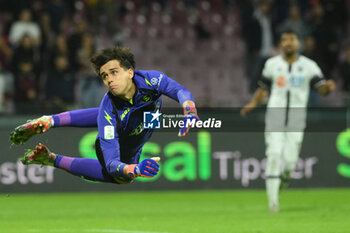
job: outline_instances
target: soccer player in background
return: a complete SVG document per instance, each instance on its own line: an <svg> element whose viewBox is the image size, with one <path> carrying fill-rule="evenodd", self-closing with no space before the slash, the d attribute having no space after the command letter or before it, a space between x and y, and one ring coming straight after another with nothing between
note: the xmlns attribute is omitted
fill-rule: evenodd
<svg viewBox="0 0 350 233"><path fill-rule="evenodd" d="M286 31L281 34L280 42L282 54L268 59L265 64L262 74L262 78L258 81L259 86L250 102L242 108L241 114L244 118L247 113L256 107L269 93L269 97L265 119L265 136L267 163L266 172L266 187L270 212L279 212L279 190L287 185L290 178L291 173L295 168L299 155L305 127L306 119L306 111L310 88L316 88L318 92L325 96L335 89L335 83L331 80L325 80L321 71L317 64L312 60L299 54L299 39L297 34L292 31ZM280 170L282 159L284 163L282 171Z"/></svg>
<svg viewBox="0 0 350 233"><path fill-rule="evenodd" d="M157 174L159 167L158 163L159 157L144 160L139 163L142 147L151 137L153 130L143 128L143 111L154 111L157 115L162 103L160 95L164 94L179 102L184 109L185 120L199 120L192 94L177 82L158 71L135 70L134 56L128 48L122 47L103 49L90 59L96 72L102 79L108 90L103 99L99 108L84 109L65 112L56 115L44 116L17 127L9 137L14 144L22 144L35 134L43 133L51 128L67 126L86 127L98 126L98 135L95 143L95 147L98 160L94 159L69 157L52 153L42 144L37 145L34 150L28 150L21 160L24 165L37 164L52 166L65 170L74 175L91 180L115 183L131 183L137 176L152 177ZM189 128L185 126L179 131L179 136L183 136L188 132Z"/></svg>

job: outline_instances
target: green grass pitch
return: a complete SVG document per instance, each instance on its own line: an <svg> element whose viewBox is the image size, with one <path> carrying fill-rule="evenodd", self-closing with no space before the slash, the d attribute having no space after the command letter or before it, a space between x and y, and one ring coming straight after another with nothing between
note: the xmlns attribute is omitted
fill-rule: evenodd
<svg viewBox="0 0 350 233"><path fill-rule="evenodd" d="M265 192L261 190L245 191L179 191L97 193L27 194L16 194L12 195L0 194L0 233L49 233L53 232L64 233L184 233L212 233L216 232L225 233L344 233L350 232L350 189L311 189L309 190L286 190L281 195L281 211L277 214L270 214L267 209Z"/></svg>

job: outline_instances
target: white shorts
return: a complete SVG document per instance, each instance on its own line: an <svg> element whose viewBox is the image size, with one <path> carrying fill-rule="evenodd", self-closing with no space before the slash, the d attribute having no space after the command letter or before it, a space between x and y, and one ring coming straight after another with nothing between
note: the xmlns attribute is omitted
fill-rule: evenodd
<svg viewBox="0 0 350 233"><path fill-rule="evenodd" d="M283 159L285 163L296 163L298 159L302 143L304 132L265 132L266 154L267 158L279 159Z"/></svg>

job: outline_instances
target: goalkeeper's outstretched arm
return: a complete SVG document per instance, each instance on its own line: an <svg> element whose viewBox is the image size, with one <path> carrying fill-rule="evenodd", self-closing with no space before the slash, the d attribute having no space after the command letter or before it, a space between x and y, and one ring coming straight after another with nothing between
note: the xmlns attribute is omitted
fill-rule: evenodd
<svg viewBox="0 0 350 233"><path fill-rule="evenodd" d="M194 99L191 93L191 92L181 85L174 80L162 74L162 79L159 85L159 89L161 93L166 95L171 98L179 102L183 109L184 115L185 117L184 122L193 121L191 120L199 121L199 119L196 108ZM183 127L179 130L178 136L184 136L188 133L190 128L186 122Z"/></svg>

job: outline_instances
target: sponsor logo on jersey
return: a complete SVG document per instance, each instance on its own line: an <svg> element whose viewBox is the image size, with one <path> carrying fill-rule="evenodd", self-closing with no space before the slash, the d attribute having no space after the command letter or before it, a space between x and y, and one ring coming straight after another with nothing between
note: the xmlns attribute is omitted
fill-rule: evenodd
<svg viewBox="0 0 350 233"><path fill-rule="evenodd" d="M301 87L304 81L304 78L301 76L291 76L289 82L290 80L290 85L293 87Z"/></svg>
<svg viewBox="0 0 350 233"><path fill-rule="evenodd" d="M128 108L122 113L124 114L120 115L120 118L122 122L123 120L128 113L130 112L130 108Z"/></svg>
<svg viewBox="0 0 350 233"><path fill-rule="evenodd" d="M143 127L143 123L141 123L135 128L137 129L134 129L132 133L129 134L129 136L137 135L141 133L144 129Z"/></svg>
<svg viewBox="0 0 350 233"><path fill-rule="evenodd" d="M286 86L286 80L284 76L280 76L277 78L277 82L276 83L278 87L282 87L281 88Z"/></svg>
<svg viewBox="0 0 350 233"><path fill-rule="evenodd" d="M158 83L158 78L153 77L151 80L151 84L153 85L157 85Z"/></svg>
<svg viewBox="0 0 350 233"><path fill-rule="evenodd" d="M141 98L141 101L148 103L148 102L152 101L152 96L149 94L145 94L147 95L143 95Z"/></svg>

